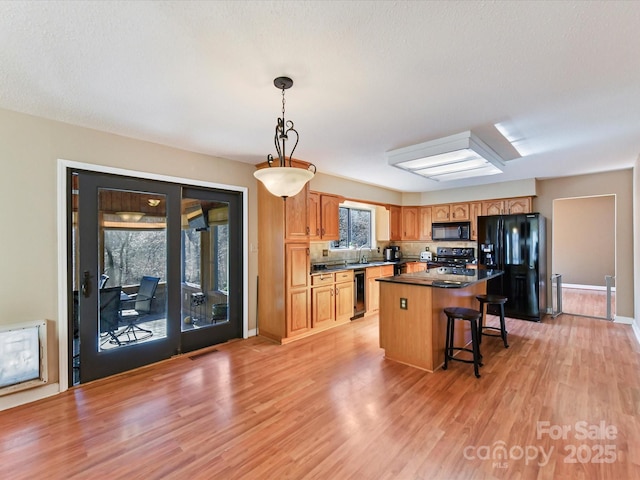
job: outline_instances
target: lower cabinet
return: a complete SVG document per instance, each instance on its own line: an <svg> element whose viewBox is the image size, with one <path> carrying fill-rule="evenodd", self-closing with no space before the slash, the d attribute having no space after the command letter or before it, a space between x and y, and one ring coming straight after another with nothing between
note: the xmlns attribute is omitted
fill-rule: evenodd
<svg viewBox="0 0 640 480"><path fill-rule="evenodd" d="M289 291L287 297L288 304L286 310L287 337L291 337L305 333L310 329L309 319L310 317L310 301L308 288L294 289Z"/></svg>
<svg viewBox="0 0 640 480"><path fill-rule="evenodd" d="M394 274L394 265L385 265L383 266L370 267L366 269L366 315L377 313L379 309L379 282L376 281L377 278L393 276Z"/></svg>
<svg viewBox="0 0 640 480"><path fill-rule="evenodd" d="M336 302L336 322L341 323L350 321L354 314L354 290L353 271L350 272L351 280L349 281L343 281L335 284Z"/></svg>
<svg viewBox="0 0 640 480"><path fill-rule="evenodd" d="M322 329L348 322L353 315L354 307L354 278L353 271L348 270L332 273L314 274L311 279L311 325L312 329Z"/></svg>

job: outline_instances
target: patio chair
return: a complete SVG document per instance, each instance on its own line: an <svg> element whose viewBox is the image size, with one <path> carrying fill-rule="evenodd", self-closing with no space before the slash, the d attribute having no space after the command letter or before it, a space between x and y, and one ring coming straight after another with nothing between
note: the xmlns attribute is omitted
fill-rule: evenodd
<svg viewBox="0 0 640 480"><path fill-rule="evenodd" d="M134 308L122 310L120 315L122 319L127 322L126 328L116 334L121 343L131 343L147 339L153 335L152 331L141 327L137 324L142 318L150 313L151 309L151 304L155 294L159 280L159 277L143 276L141 280L137 294L129 295L135 298ZM126 335L126 339L122 338Z"/></svg>
<svg viewBox="0 0 640 480"><path fill-rule="evenodd" d="M121 286L104 288L100 290L100 303L99 307L100 317L100 325L101 345L104 345L107 341L114 344L120 345L121 341L119 340L117 331L119 327L120 315L120 294Z"/></svg>

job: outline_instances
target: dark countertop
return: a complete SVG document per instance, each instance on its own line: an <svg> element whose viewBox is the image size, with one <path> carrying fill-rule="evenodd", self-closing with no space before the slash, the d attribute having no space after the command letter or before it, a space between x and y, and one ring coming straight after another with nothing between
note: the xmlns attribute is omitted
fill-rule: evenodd
<svg viewBox="0 0 640 480"><path fill-rule="evenodd" d="M498 270L472 269L473 275L465 275L443 274L439 273L435 270L431 270L424 272L409 273L391 277L385 277L376 279L376 281L394 283L400 283L421 286L444 288L462 288L484 281L491 279L503 274L503 272Z"/></svg>
<svg viewBox="0 0 640 480"><path fill-rule="evenodd" d="M350 270L365 269L371 267L381 266L386 265L393 265L398 262L372 261L365 263L350 263L344 264L340 263L331 265L327 264L325 269L318 270L314 270L312 265L311 275L327 273L340 271L345 270Z"/></svg>

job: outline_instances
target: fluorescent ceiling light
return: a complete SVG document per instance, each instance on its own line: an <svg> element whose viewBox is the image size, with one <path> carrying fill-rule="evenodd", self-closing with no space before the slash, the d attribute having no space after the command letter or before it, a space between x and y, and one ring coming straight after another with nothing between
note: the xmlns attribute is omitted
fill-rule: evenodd
<svg viewBox="0 0 640 480"><path fill-rule="evenodd" d="M418 175L437 181L447 181L478 176L492 175L502 173L505 164L502 158L486 144L470 131L432 141L387 152L388 162L392 165Z"/></svg>

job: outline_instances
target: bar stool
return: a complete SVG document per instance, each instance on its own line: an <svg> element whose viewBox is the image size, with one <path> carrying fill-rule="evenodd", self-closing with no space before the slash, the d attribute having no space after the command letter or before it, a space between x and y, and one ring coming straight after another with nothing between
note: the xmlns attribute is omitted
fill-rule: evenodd
<svg viewBox="0 0 640 480"><path fill-rule="evenodd" d="M478 322L483 314L479 311L462 307L448 307L443 310L447 317L447 325L445 351L445 358L443 370L448 369L448 360L454 360L466 363L473 363L475 376L479 379L479 366L482 366L481 357L478 339L478 330L479 332ZM470 322L472 342L472 349L461 347L453 347L454 338L455 320L458 319ZM466 351L473 354L473 360L460 359L453 356L454 351Z"/></svg>
<svg viewBox="0 0 640 480"><path fill-rule="evenodd" d="M504 309L504 305L508 300L506 296L488 294L490 295L478 295L476 297L480 304L480 308L481 316L478 327L478 341L481 343L483 335L490 336L501 337L503 341L505 348L508 348L507 337L508 333L505 326ZM485 310L485 305L499 305L500 309L500 328L488 326L484 326ZM495 330L500 332L500 334L485 333L484 330Z"/></svg>

